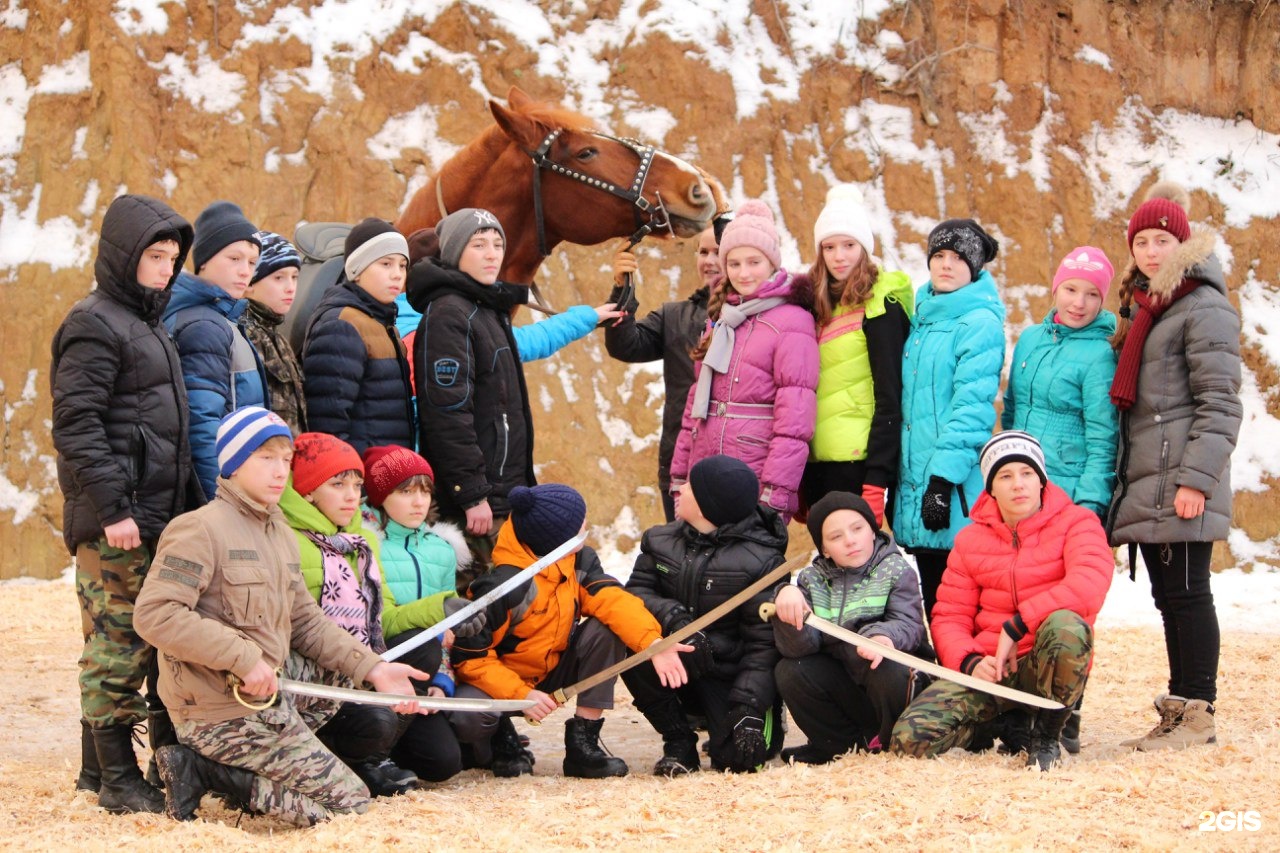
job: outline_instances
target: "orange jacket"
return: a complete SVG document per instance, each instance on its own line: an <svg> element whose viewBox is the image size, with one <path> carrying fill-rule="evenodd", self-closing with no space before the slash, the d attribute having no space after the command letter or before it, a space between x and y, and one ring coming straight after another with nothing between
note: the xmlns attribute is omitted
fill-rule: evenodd
<svg viewBox="0 0 1280 853"><path fill-rule="evenodd" d="M541 570L528 584L523 584L488 606L486 628L471 637L457 639L451 655L459 680L474 685L495 699L522 699L556 667L582 617L596 617L634 651L640 651L662 637L660 626L638 597L624 590L616 579L605 573L594 550L586 546L579 552L565 557ZM502 525L493 553L494 570L474 580L469 587L468 597L476 599L535 562L537 558L516 536L509 520Z"/></svg>

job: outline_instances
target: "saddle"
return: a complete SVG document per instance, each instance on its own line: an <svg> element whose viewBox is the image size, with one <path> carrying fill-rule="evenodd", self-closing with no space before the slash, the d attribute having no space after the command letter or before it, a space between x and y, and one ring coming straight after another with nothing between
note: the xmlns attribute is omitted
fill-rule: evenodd
<svg viewBox="0 0 1280 853"><path fill-rule="evenodd" d="M296 228L293 241L302 256L302 262L294 304L282 323L281 334L286 338L300 359L311 319L325 291L339 282L343 275L345 239L354 226L349 224L330 222L303 222Z"/></svg>

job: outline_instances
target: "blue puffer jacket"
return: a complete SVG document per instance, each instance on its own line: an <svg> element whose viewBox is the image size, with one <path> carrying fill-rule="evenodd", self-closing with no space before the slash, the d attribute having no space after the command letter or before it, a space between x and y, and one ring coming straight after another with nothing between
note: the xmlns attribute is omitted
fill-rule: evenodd
<svg viewBox="0 0 1280 853"><path fill-rule="evenodd" d="M386 525L377 531L381 540L381 560L384 584L390 586L397 601L409 602L446 592L456 592L456 577L459 569L466 569L471 564L471 554L461 530L447 522L427 523L414 531L388 518Z"/></svg>
<svg viewBox="0 0 1280 853"><path fill-rule="evenodd" d="M238 323L247 306L247 299L233 299L225 290L184 271L177 280L162 320L175 342L180 357L190 412L190 442L193 464L206 498L211 500L215 494L218 471L216 447L216 433L221 418L232 411L250 405L270 408L266 376L261 360Z"/></svg>
<svg viewBox="0 0 1280 853"><path fill-rule="evenodd" d="M1115 483L1115 467L1118 445L1118 416L1109 394L1116 367L1116 356L1108 340L1116 328L1116 315L1104 310L1085 328L1073 329L1056 322L1056 312L1052 310L1042 323L1023 332L1015 348L1002 414L1002 428L1023 430L1035 436L1044 448L1048 477L1068 494L1074 502L1100 514L1108 506Z"/></svg>
<svg viewBox="0 0 1280 853"><path fill-rule="evenodd" d="M549 357L567 345L586 336L595 329L599 321L594 308L585 304L571 307L560 313L526 325L516 326L512 329L521 363L527 363ZM397 330L402 339L417 331L422 315L409 304L406 293L402 293L397 299Z"/></svg>
<svg viewBox="0 0 1280 853"><path fill-rule="evenodd" d="M302 362L309 429L342 438L360 453L372 446L395 445L413 449L415 440L415 421L406 351L396 329L396 304L381 304L355 283L345 282L326 291L308 328L303 349Z"/></svg>
<svg viewBox="0 0 1280 853"><path fill-rule="evenodd" d="M1005 344L1004 329L1005 310L993 278L985 270L975 281L951 293L936 293L930 281L918 290L910 335L904 348L902 404L902 440L894 528L896 540L906 548L950 549L956 533L969 523L968 512L983 490L978 458L982 446L992 436ZM949 529L934 532L926 530L921 519L922 498L932 475L954 484Z"/></svg>

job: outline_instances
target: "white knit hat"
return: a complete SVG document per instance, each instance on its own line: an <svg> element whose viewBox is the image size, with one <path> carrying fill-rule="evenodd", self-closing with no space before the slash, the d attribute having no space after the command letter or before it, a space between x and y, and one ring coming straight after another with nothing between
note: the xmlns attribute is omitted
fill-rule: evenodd
<svg viewBox="0 0 1280 853"><path fill-rule="evenodd" d="M1033 468L1039 476L1042 486L1047 482L1046 463L1042 446L1036 438L1028 433L1016 430L1007 430L996 434L985 444L980 453L980 466L985 490L990 492L992 483L999 469L1006 464L1013 462L1022 462Z"/></svg>
<svg viewBox="0 0 1280 853"><path fill-rule="evenodd" d="M815 252L821 254L821 245L824 240L837 235L846 235L852 237L860 243L867 256L874 255L875 242L863 196L857 186L852 184L837 184L829 189L825 205L814 224L814 240Z"/></svg>

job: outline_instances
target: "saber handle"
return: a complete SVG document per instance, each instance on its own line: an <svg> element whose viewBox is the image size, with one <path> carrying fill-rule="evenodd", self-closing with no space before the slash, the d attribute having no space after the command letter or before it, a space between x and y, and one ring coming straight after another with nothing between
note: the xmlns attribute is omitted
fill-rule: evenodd
<svg viewBox="0 0 1280 853"><path fill-rule="evenodd" d="M777 608L775 603L771 602L765 602L760 605L759 610L759 615L762 621L768 622L776 616Z"/></svg>
<svg viewBox="0 0 1280 853"><path fill-rule="evenodd" d="M260 711L271 707L276 703L279 693L278 681L276 690L261 704L254 704L243 698L240 689L243 684L242 678L229 671L225 680L231 689L233 696L239 704L253 711ZM276 675L278 680L283 668L276 670Z"/></svg>

